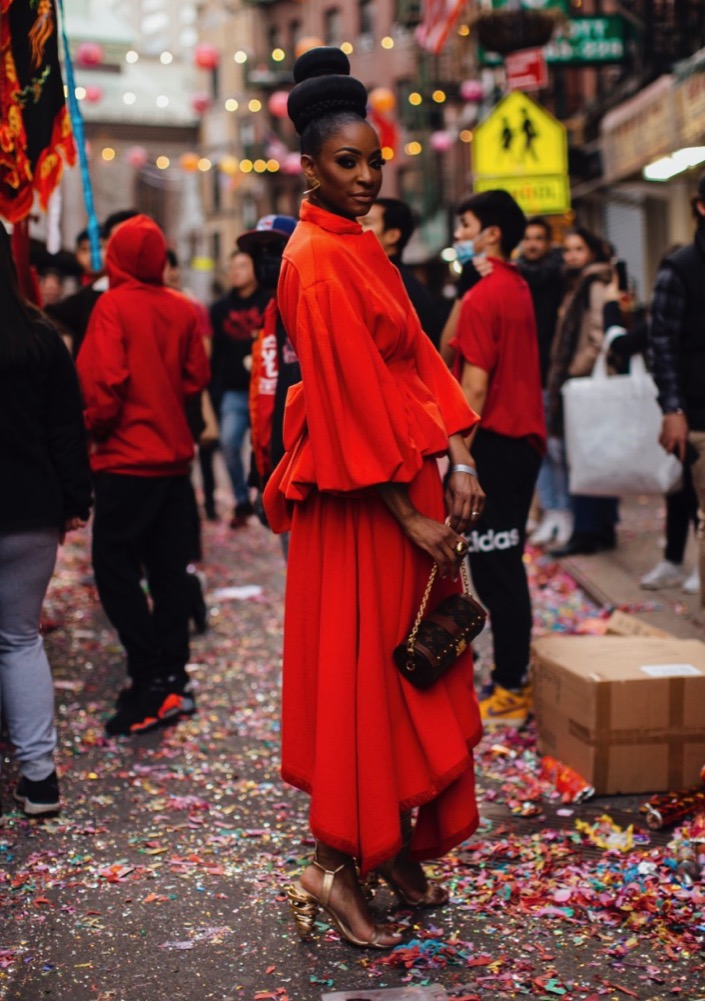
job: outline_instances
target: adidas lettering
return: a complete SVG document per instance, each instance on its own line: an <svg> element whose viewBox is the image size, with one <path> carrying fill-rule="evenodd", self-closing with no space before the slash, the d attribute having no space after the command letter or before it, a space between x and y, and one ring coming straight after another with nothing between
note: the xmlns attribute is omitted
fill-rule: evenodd
<svg viewBox="0 0 705 1001"><path fill-rule="evenodd" d="M492 528L482 535L476 531L471 532L467 538L469 553L484 553L505 550L519 545L520 539L519 529L514 529L495 532Z"/></svg>

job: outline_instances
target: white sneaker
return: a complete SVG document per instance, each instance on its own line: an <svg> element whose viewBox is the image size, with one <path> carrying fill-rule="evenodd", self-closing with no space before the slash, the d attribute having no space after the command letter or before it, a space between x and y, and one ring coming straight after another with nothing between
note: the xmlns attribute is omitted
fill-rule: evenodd
<svg viewBox="0 0 705 1001"><path fill-rule="evenodd" d="M696 567L688 576L683 583L682 587L682 591L687 594L695 595L700 593L701 587L699 569Z"/></svg>
<svg viewBox="0 0 705 1001"><path fill-rule="evenodd" d="M529 544L536 546L540 546L547 545L553 541L556 535L558 526L557 516L562 512L550 510L545 512L538 526L529 538Z"/></svg>
<svg viewBox="0 0 705 1001"><path fill-rule="evenodd" d="M663 559L654 568L643 577L640 582L640 588L648 590L658 590L664 588L676 587L683 584L685 575L682 566Z"/></svg>
<svg viewBox="0 0 705 1001"><path fill-rule="evenodd" d="M557 545L561 546L566 544L572 536L573 532L573 515L571 511L565 510L560 510L555 512L556 520L556 525L555 540Z"/></svg>

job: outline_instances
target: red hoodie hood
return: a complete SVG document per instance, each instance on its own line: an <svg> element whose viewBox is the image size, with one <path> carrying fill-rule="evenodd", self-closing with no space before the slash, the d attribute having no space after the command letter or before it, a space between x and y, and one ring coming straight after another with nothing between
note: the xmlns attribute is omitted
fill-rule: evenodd
<svg viewBox="0 0 705 1001"><path fill-rule="evenodd" d="M119 225L110 238L107 246L106 267L110 282L110 287L114 288L127 282L133 282L162 285L166 259L166 241L160 228L151 218L142 214L131 218Z"/></svg>

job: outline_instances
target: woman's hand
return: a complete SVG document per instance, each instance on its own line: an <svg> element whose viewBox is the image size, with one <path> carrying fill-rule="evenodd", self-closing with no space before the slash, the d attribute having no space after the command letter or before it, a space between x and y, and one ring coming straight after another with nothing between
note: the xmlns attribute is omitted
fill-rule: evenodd
<svg viewBox="0 0 705 1001"><path fill-rule="evenodd" d="M456 576L461 553L467 552L467 545L463 537L451 527L416 512L402 523L408 537L413 543L426 552L438 566L441 577Z"/></svg>
<svg viewBox="0 0 705 1001"><path fill-rule="evenodd" d="M62 530L59 537L60 546L64 544L67 532L79 529L85 526L88 522L78 517L72 517L66 519Z"/></svg>
<svg viewBox="0 0 705 1001"><path fill-rule="evenodd" d="M445 498L451 526L457 532L465 533L470 529L482 512L485 502L485 495L477 477L465 472L459 471L450 473L447 478Z"/></svg>

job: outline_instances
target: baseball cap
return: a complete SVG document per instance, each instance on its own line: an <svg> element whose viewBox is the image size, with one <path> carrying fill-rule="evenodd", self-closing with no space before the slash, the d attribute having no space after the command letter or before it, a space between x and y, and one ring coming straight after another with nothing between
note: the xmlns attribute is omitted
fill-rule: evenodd
<svg viewBox="0 0 705 1001"><path fill-rule="evenodd" d="M239 249L248 252L270 244L284 245L292 234L298 221L291 216L270 214L262 217L258 220L255 229L247 231L240 235L236 242Z"/></svg>

